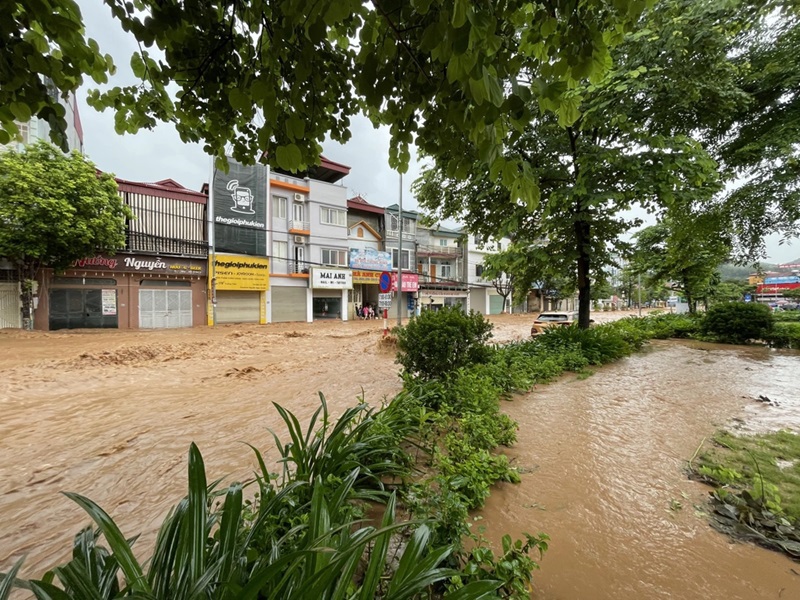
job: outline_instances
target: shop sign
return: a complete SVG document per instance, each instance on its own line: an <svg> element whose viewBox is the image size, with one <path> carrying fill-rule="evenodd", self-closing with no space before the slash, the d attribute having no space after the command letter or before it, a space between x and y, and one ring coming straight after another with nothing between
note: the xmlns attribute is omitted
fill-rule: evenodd
<svg viewBox="0 0 800 600"><path fill-rule="evenodd" d="M213 278L209 281L214 283L217 290L265 291L269 289L269 259L265 257L260 257L240 255L222 254L217 253L210 259L213 263L212 268Z"/></svg>
<svg viewBox="0 0 800 600"><path fill-rule="evenodd" d="M392 264L392 257L391 253L383 251L379 251L373 248L350 248L350 267L354 269L360 269L380 271L391 270Z"/></svg>
<svg viewBox="0 0 800 600"><path fill-rule="evenodd" d="M351 271L342 269L331 269L315 267L311 269L311 287L315 289L352 289L353 280Z"/></svg>
<svg viewBox="0 0 800 600"><path fill-rule="evenodd" d="M404 272L402 276L402 292L415 292L419 290L419 278L418 274ZM397 291L397 273L392 271L392 291Z"/></svg>
<svg viewBox="0 0 800 600"><path fill-rule="evenodd" d="M86 270L96 270L121 272L206 276L206 263L198 260L165 258L156 256L121 254L110 256L98 254L92 257L83 258L75 261L71 264L71 269Z"/></svg>
<svg viewBox="0 0 800 600"><path fill-rule="evenodd" d="M352 273L352 280L354 284L371 284L378 285L380 279L381 271L353 270Z"/></svg>
<svg viewBox="0 0 800 600"><path fill-rule="evenodd" d="M262 165L244 166L228 157L229 170L227 174L219 169L214 170L213 183L213 203L215 247L223 251L256 255L266 255L267 177L266 167Z"/></svg>
<svg viewBox="0 0 800 600"><path fill-rule="evenodd" d="M117 314L117 298L115 289L101 289L101 296L102 314L105 316L113 316Z"/></svg>

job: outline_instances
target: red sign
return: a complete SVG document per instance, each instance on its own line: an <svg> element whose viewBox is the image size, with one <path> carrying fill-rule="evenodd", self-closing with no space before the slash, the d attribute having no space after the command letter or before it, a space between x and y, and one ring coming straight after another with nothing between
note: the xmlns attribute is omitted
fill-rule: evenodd
<svg viewBox="0 0 800 600"><path fill-rule="evenodd" d="M402 275L402 292L417 292L419 289L419 278L418 274L412 273L404 273ZM397 291L397 273L393 272L391 275L392 291Z"/></svg>

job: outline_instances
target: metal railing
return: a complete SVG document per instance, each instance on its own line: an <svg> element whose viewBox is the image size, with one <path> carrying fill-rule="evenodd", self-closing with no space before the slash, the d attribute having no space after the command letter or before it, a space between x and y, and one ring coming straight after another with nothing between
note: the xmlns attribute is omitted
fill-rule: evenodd
<svg viewBox="0 0 800 600"><path fill-rule="evenodd" d="M293 230L296 231L310 231L310 221L289 220L288 224L288 228L291 232Z"/></svg>
<svg viewBox="0 0 800 600"><path fill-rule="evenodd" d="M128 231L126 234L126 250L137 252L160 253L202 257L204 258L208 256L208 246L207 242L169 238L137 232Z"/></svg>
<svg viewBox="0 0 800 600"><path fill-rule="evenodd" d="M308 274L311 264L309 261L304 261L292 260L290 267L291 273L296 274Z"/></svg>
<svg viewBox="0 0 800 600"><path fill-rule="evenodd" d="M458 247L453 247L430 245L425 245L417 244L417 256L433 256L460 257L464 255L464 248Z"/></svg>

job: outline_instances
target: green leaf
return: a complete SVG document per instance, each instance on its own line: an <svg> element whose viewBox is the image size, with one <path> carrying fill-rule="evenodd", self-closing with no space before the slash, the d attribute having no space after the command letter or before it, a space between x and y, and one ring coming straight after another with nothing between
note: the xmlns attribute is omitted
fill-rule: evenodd
<svg viewBox="0 0 800 600"><path fill-rule="evenodd" d="M467 22L467 13L469 6L468 0L454 0L453 10L452 14L451 23L454 28L460 28Z"/></svg>
<svg viewBox="0 0 800 600"><path fill-rule="evenodd" d="M276 150L276 161L281 168L292 171L296 170L301 166L302 158L299 148L294 144L290 144L285 146L278 146Z"/></svg>

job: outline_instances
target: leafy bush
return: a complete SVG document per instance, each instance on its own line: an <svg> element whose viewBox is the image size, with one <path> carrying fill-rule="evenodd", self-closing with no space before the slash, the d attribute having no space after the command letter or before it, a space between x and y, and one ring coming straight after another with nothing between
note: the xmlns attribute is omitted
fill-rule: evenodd
<svg viewBox="0 0 800 600"><path fill-rule="evenodd" d="M758 303L731 302L714 305L707 312L701 324L701 330L703 334L711 336L721 341L731 343L745 343L750 340L757 339L763 339L773 330L773 316L768 306Z"/></svg>
<svg viewBox="0 0 800 600"><path fill-rule="evenodd" d="M783 348L800 349L800 322L777 322L770 333L764 336L765 341L771 346L777 348Z"/></svg>
<svg viewBox="0 0 800 600"><path fill-rule="evenodd" d="M534 342L551 351L560 353L570 349L577 349L589 364L598 365L617 360L632 353L634 349L643 343L643 336L631 334L632 329L626 334L612 324L586 329L582 329L575 325L551 328L536 338ZM626 337L631 338L634 343L626 342Z"/></svg>
<svg viewBox="0 0 800 600"><path fill-rule="evenodd" d="M492 354L492 348L486 345L491 336L492 325L481 314L471 311L468 315L458 307L445 307L437 311L426 311L408 323L405 327L395 328L393 332L397 339L398 351L397 361L401 364L406 372L424 379L431 379L445 377L460 367L487 362Z"/></svg>
<svg viewBox="0 0 800 600"><path fill-rule="evenodd" d="M773 318L775 322L800 322L800 310L795 310L793 311L782 311L773 313Z"/></svg>

